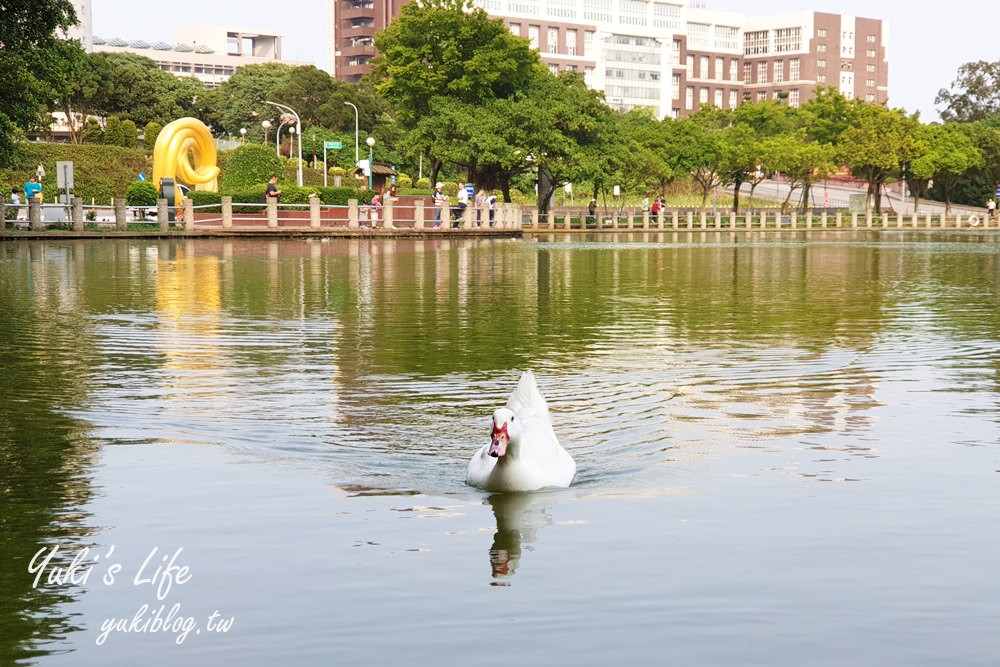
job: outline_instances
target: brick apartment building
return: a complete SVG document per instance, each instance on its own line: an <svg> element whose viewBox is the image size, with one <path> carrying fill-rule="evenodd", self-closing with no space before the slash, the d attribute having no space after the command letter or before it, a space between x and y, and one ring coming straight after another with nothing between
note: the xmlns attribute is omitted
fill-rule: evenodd
<svg viewBox="0 0 1000 667"><path fill-rule="evenodd" d="M474 5L503 20L512 33L528 38L551 71L581 70L589 86L603 91L608 104L623 111L638 107L649 107L661 118L686 116L707 104L731 109L746 101L780 99L795 107L811 99L817 86L832 86L849 98L884 104L888 99L887 26L882 20L806 11L751 17L743 14L697 6L681 1L625 0L476 0ZM329 72L340 81L357 81L370 70L370 59L375 56L374 35L391 21L408 0L328 0L330 47Z"/></svg>

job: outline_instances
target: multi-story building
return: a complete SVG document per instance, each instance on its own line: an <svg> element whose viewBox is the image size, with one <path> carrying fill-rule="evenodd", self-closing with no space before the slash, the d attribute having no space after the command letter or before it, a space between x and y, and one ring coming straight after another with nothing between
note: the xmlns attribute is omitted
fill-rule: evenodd
<svg viewBox="0 0 1000 667"><path fill-rule="evenodd" d="M93 50L101 52L128 52L150 58L163 70L180 77L195 77L205 83L207 87L216 87L229 78L242 65L281 61L281 34L254 30L241 30L215 26L196 25L175 29L173 44L135 40L128 41L115 37L106 39L98 36L93 36Z"/></svg>
<svg viewBox="0 0 1000 667"><path fill-rule="evenodd" d="M370 71L370 60L375 56L374 35L385 28L394 17L398 16L401 7L410 0L328 0L329 68L330 74L340 81L357 82L362 76Z"/></svg>
<svg viewBox="0 0 1000 667"><path fill-rule="evenodd" d="M689 5L682 0L475 0L474 5L503 20L513 33L528 38L551 71L581 70L589 86L604 92L608 104L623 111L637 107L650 107L658 117L689 115L705 104L732 109L746 100L780 99L795 107L813 98L818 86L833 86L847 97L882 103L888 100L887 30L881 20L814 12L800 12L759 17ZM328 0L331 34L331 73L340 80L355 81L370 70L374 35L396 15L407 0Z"/></svg>

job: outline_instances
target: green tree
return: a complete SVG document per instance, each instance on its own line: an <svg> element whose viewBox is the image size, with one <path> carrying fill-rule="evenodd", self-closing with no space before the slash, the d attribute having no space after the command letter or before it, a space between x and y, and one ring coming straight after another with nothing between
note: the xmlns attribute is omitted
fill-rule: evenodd
<svg viewBox="0 0 1000 667"><path fill-rule="evenodd" d="M161 131L163 126L155 121L151 121L144 126L143 137L143 145L146 150L151 152L155 147L156 139Z"/></svg>
<svg viewBox="0 0 1000 667"><path fill-rule="evenodd" d="M180 79L160 69L151 59L128 53L110 53L100 52L91 54L93 73L99 80L99 84L91 97L77 110L105 117L115 115L124 120L131 120L139 126L154 121L164 125L183 116L191 115L196 97L204 93L204 86L199 80L189 77Z"/></svg>
<svg viewBox="0 0 1000 667"><path fill-rule="evenodd" d="M955 191L968 171L983 164L983 155L970 138L967 125L953 122L928 127L922 132L926 143L926 151L921 156L932 172L933 190L939 194L946 207L946 215L949 215Z"/></svg>
<svg viewBox="0 0 1000 667"><path fill-rule="evenodd" d="M234 75L217 88L209 91L199 97L200 116L208 123L228 133L239 134L240 128L247 128L249 139L262 141L264 132L261 126L263 120L275 121L280 113L275 107L263 104L264 100L277 101L295 107L293 100L274 100L275 92L288 81L294 67L283 63L263 63L243 66L235 70Z"/></svg>
<svg viewBox="0 0 1000 667"><path fill-rule="evenodd" d="M112 116L107 119L104 132L104 144L125 147L126 140L124 127L120 118L116 116Z"/></svg>
<svg viewBox="0 0 1000 667"><path fill-rule="evenodd" d="M127 186L126 193L126 201L129 206L146 207L156 206L158 193L155 185L148 181L133 181Z"/></svg>
<svg viewBox="0 0 1000 667"><path fill-rule="evenodd" d="M867 199L869 208L873 205L876 212L881 212L881 193L887 178L900 171L901 165L910 162L918 152L920 147L917 137L918 120L907 116L903 110L891 110L879 105L854 101L851 107L849 126L841 133L837 147L840 161L850 167L855 174L868 182Z"/></svg>
<svg viewBox="0 0 1000 667"><path fill-rule="evenodd" d="M375 44L379 54L372 62L372 80L377 91L396 106L398 118L409 128L430 111L436 98L446 97L470 104L484 104L494 99L506 98L527 87L539 62L539 56L526 39L513 36L501 20L493 19L481 8L473 9L470 0L428 0L404 5L398 18L390 23L385 30L375 36Z"/></svg>
<svg viewBox="0 0 1000 667"><path fill-rule="evenodd" d="M22 131L41 122L40 110L54 99L65 62L65 49L61 48L55 31L68 28L77 22L73 4L67 0L8 0L2 4L0 15L0 92L0 157L0 163L7 163L12 159L18 137Z"/></svg>
<svg viewBox="0 0 1000 667"><path fill-rule="evenodd" d="M795 192L800 190L799 206L801 210L806 210L810 204L810 194L813 183L828 177L835 167L835 150L832 145L808 139L806 129L801 129L793 133L785 133L765 139L761 146L763 162L768 165L769 170L779 172L786 177L789 191L782 205L782 210L788 210Z"/></svg>
<svg viewBox="0 0 1000 667"><path fill-rule="evenodd" d="M127 119L122 122L123 143L122 146L126 148L135 148L138 143L138 133L136 125L132 120Z"/></svg>
<svg viewBox="0 0 1000 667"><path fill-rule="evenodd" d="M935 104L946 106L940 112L941 118L945 121L971 122L985 119L1000 114L1000 61L990 62L980 60L964 64L959 68L957 78L951 83L951 89L940 89L935 99Z"/></svg>

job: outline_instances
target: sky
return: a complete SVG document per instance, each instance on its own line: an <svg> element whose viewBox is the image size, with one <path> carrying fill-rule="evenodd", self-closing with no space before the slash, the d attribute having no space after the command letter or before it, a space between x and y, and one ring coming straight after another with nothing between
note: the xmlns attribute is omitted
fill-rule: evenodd
<svg viewBox="0 0 1000 667"><path fill-rule="evenodd" d="M800 10L825 12L881 19L888 23L889 106L919 113L924 123L940 120L933 101L941 88L950 88L962 64L980 60L995 62L1000 60L1000 39L996 31L995 10L992 4L981 0L956 0L919 6L909 0L778 0L752 3L738 0L703 0L705 5L756 16ZM202 23L253 30L269 30L283 34L282 55L285 60L311 63L322 69L327 66L326 0L299 0L287 6L272 0L172 0L167 11L136 12L134 2L122 0L92 0L93 33L101 37L173 42L173 30L180 26ZM155 17L155 22L143 21Z"/></svg>

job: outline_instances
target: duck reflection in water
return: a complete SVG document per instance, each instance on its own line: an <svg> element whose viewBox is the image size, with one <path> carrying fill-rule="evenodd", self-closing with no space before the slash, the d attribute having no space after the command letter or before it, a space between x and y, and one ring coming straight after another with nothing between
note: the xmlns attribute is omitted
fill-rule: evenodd
<svg viewBox="0 0 1000 667"><path fill-rule="evenodd" d="M485 501L492 507L497 528L489 555L494 581L491 585L506 586L510 583L503 580L514 575L520 563L522 550L532 550L539 530L553 522L548 512L552 500L546 494L528 493L503 493L490 495Z"/></svg>

